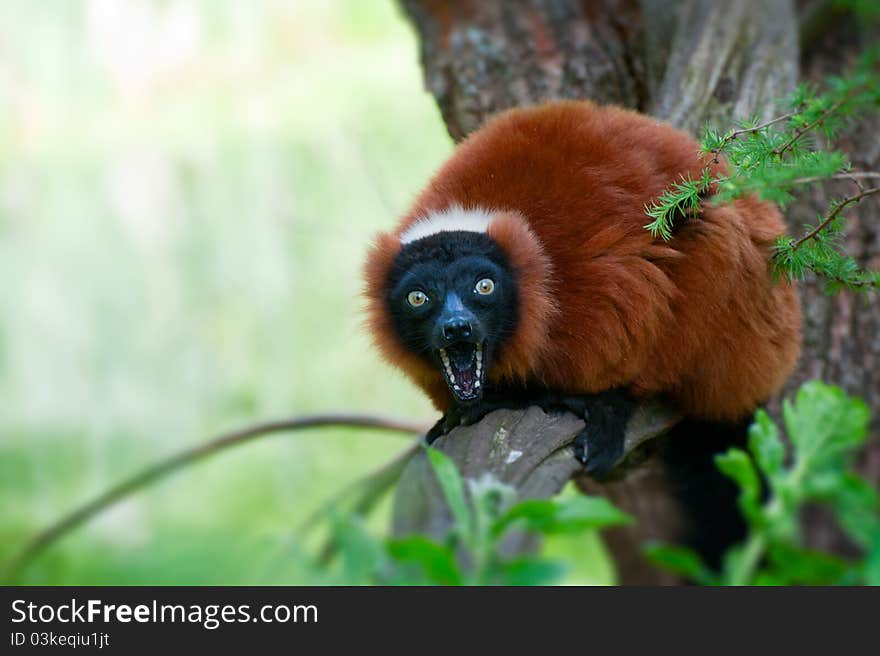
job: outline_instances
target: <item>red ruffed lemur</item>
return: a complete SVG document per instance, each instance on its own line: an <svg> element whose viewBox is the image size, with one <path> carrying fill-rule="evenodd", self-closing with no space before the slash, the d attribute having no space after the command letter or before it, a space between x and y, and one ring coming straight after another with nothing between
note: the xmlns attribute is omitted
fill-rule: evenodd
<svg viewBox="0 0 880 656"><path fill-rule="evenodd" d="M622 454L624 426L636 401L655 396L673 405L692 423L670 442L670 457L689 478L681 484L700 496L714 493L693 477L695 454L706 452L704 462L714 473L709 452L724 447L732 432L722 427L740 425L781 386L794 366L799 351L800 313L796 292L786 280L774 280L770 265L772 244L785 228L776 206L747 196L723 205L704 198L697 217L681 217L667 242L646 230L645 206L683 176L697 178L707 164L720 173L725 165L702 158L692 137L656 120L625 109L579 101L565 101L503 112L461 142L392 232L380 234L369 253L365 269L368 320L374 341L386 359L409 375L445 414L428 438L477 420L494 407L535 404L571 409L590 419L576 442L576 453L592 476L604 476Z"/></svg>

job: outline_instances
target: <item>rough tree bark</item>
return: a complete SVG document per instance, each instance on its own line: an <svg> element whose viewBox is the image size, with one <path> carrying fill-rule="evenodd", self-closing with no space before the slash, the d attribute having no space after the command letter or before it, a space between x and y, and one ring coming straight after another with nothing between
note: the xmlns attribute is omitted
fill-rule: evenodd
<svg viewBox="0 0 880 656"><path fill-rule="evenodd" d="M777 103L802 79L814 80L844 69L866 42L878 35L826 8L830 3L783 0L581 0L401 0L400 4L419 36L426 85L436 98L451 137L458 141L498 110L559 98L585 98L627 106L649 113L694 133L708 120L725 127L735 118L757 115L766 119L778 114ZM819 283L809 280L802 287L805 320L803 357L785 393L811 377L833 382L866 399L873 411L872 435L861 464L868 477L880 482L880 307L846 292L832 298L823 296ZM622 581L659 582L666 580L641 562L638 545L646 538L670 538L678 526L675 504L663 492L663 473L649 457L612 483L582 482L588 490L605 495L638 518L637 528L608 532L609 545ZM499 453L498 426L518 426L508 444L518 444L541 429L540 417L523 413L495 413L469 431L460 429L440 443L471 476L487 470L503 478L509 451ZM400 485L396 502L395 531L421 530L440 535L447 525L415 482L418 462ZM880 204L875 197L852 209L848 243L851 254L871 268L880 267ZM855 167L876 170L880 165L879 120L855 126L845 141ZM795 233L827 205L829 189L816 189L788 211L787 220ZM813 544L843 549L840 537L826 517L814 512L806 520ZM566 481L555 481L566 468L555 469L553 484L535 485L536 471L516 473L522 496L550 496ZM544 455L566 453L566 428L544 429ZM474 447L475 439L490 443L496 435L495 449ZM799 43L799 33L810 37L810 43Z"/></svg>

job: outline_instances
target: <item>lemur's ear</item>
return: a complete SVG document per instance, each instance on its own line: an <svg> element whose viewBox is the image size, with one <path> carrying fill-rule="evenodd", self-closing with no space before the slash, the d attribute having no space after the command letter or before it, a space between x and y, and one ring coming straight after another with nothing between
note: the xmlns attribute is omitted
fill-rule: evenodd
<svg viewBox="0 0 880 656"><path fill-rule="evenodd" d="M369 295L384 292L387 284L387 278L394 261L402 246L398 236L389 232L380 232L374 239L369 249L364 268L365 292Z"/></svg>
<svg viewBox="0 0 880 656"><path fill-rule="evenodd" d="M374 343L384 359L394 366L398 367L413 377L416 383L429 390L437 390L431 395L437 407L445 407L449 405L448 393L441 373L428 365L407 348L393 328L388 308L388 277L395 259L402 247L399 237L393 233L380 233L375 238L369 250L363 271L365 307L365 325Z"/></svg>
<svg viewBox="0 0 880 656"><path fill-rule="evenodd" d="M489 377L513 380L525 379L548 346L548 335L551 322L558 312L553 296L552 284L553 278L552 263L539 240L519 213L502 211L495 214L487 229L487 234L498 243L509 259L514 272L519 300L519 311L513 335L504 344Z"/></svg>
<svg viewBox="0 0 880 656"><path fill-rule="evenodd" d="M366 300L366 311L368 328L379 348L389 359L398 357L407 350L397 343L386 305L388 293L388 278L395 259L402 247L399 238L393 233L382 232L377 235L369 248L363 271L364 286L363 293Z"/></svg>

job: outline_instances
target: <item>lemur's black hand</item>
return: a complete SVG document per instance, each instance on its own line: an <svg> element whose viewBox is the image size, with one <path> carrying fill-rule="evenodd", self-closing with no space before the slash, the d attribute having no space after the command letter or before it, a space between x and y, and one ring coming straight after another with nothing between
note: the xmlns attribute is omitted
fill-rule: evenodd
<svg viewBox="0 0 880 656"><path fill-rule="evenodd" d="M428 445L432 444L436 439L451 432L457 426L462 425L463 418L459 407L453 407L442 416L426 434L426 441Z"/></svg>
<svg viewBox="0 0 880 656"><path fill-rule="evenodd" d="M584 419L586 426L574 440L575 456L584 466L587 473L598 479L605 478L619 462L623 454L626 426L637 404L626 392L619 390L610 390L596 394L571 396L545 391L533 398L533 403L538 405L548 413L570 412Z"/></svg>
<svg viewBox="0 0 880 656"><path fill-rule="evenodd" d="M584 418L586 425L574 440L575 457L583 464L587 473L600 480L608 476L623 456L625 435L627 424L636 406L635 402L624 391L612 390L599 394L569 399L568 409Z"/></svg>
<svg viewBox="0 0 880 656"><path fill-rule="evenodd" d="M444 415L429 429L425 436L425 441L427 445L431 445L436 439L445 434L444 427L446 416Z"/></svg>

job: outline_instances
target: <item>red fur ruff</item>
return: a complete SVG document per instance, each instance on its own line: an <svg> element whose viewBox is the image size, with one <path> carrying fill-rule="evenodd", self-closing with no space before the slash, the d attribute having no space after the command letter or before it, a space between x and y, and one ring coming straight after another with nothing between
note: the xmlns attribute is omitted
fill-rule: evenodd
<svg viewBox="0 0 880 656"><path fill-rule="evenodd" d="M705 165L691 136L648 117L616 107L599 107L589 102L565 101L502 113L460 144L392 233L380 235L368 255L365 271L369 329L381 353L422 387L442 411L453 402L440 372L407 351L391 327L385 306L387 272L401 247L399 235L420 218L456 205L493 211L487 233L502 246L514 266L522 305L515 334L503 347L489 374L490 381L534 381L552 389L577 394L624 386L638 396L664 396L691 417L730 421L748 414L780 388L796 363L800 340L800 310L795 290L785 281L774 282L770 270L771 245L785 229L776 206L748 196L723 206L705 202L700 217L679 221L672 241L655 240L646 229L644 207L680 176L697 177Z"/></svg>

